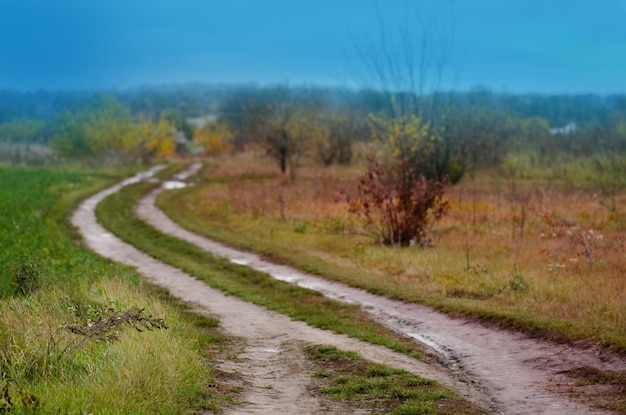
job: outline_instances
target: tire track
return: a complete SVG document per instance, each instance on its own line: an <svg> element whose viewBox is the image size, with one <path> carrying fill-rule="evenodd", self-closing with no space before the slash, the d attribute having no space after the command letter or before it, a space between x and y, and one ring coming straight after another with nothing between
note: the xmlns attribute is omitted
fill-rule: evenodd
<svg viewBox="0 0 626 415"><path fill-rule="evenodd" d="M562 372L576 368L590 367L602 370L626 370L626 359L622 356L610 353L599 348L581 348L533 339L523 334L489 327L478 322L451 317L425 306L400 302L302 272L289 267L271 263L252 253L236 250L188 231L176 224L155 206L156 197L162 189L156 189L140 201L137 211L139 217L161 231L194 244L214 254L267 273L275 278L322 292L325 296L341 301L358 304L387 327L414 338L433 349L449 374L447 379L432 374L423 376L434 378L486 407L508 414L606 414L611 412L593 409L584 403L574 401L565 391L575 383ZM192 165L189 171L179 178L185 179L199 169L201 165Z"/></svg>
<svg viewBox="0 0 626 415"><path fill-rule="evenodd" d="M224 361L217 364L219 370L240 375L245 381L241 404L226 410L225 414L260 414L277 413L300 414L329 414L328 402L313 394L310 387L312 373L307 370L307 362L302 353L299 345L307 343L332 345L345 350L356 350L363 357L369 360L408 370L421 376L433 379L469 398L483 407L495 409L493 401L472 386L459 381L448 373L433 366L382 347L373 345L345 336L314 328L256 305L248 303L211 288L180 270L158 261L121 240L98 224L95 215L95 208L102 199L129 184L148 179L163 167L156 167L97 194L83 201L72 217L72 222L79 230L88 248L105 257L135 267L146 279L167 289L174 295L193 305L198 312L219 317L224 332L242 339L245 345L239 359ZM150 223L161 220L158 211L153 206L152 211L157 216L150 219ZM141 206L149 207L154 199L143 199ZM192 170L183 175L179 175L179 179L187 177ZM345 413L345 409L337 409L337 413Z"/></svg>

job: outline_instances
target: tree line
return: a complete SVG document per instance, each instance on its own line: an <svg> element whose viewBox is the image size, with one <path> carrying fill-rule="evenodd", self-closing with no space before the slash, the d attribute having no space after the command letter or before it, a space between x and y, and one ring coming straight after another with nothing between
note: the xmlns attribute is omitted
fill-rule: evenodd
<svg viewBox="0 0 626 415"><path fill-rule="evenodd" d="M357 154L368 159L355 193L345 195L351 212L359 216L374 236L382 243L405 246L424 243L428 223L446 212L445 187L459 182L469 172L506 167L509 175L517 175L525 168L509 160L514 155L522 155L532 162L528 168L551 166L559 158L592 159L601 180L600 187L606 199L614 202L617 189L625 185L623 177L626 170L626 99L622 96L550 96L501 94L482 89L465 92L437 92L428 94L412 91L381 89L350 90L335 88L243 85L224 88L172 88L144 89L113 94L64 94L44 93L26 94L0 92L0 143L43 145L63 160L81 160L94 165L149 163L155 159L190 154L214 155L227 151L243 151L248 148L260 149L292 183L297 179L298 168L305 162L328 166L332 164L351 164ZM8 97L17 103L7 112ZM355 152L357 146L368 150Z"/></svg>
<svg viewBox="0 0 626 415"><path fill-rule="evenodd" d="M153 157L176 153L177 144L172 145L172 130L191 142L195 141L203 153L212 154L228 149L240 150L252 144L263 146L282 172L293 175L305 157L325 165L336 163L347 164L353 160L353 145L360 142L378 142L388 147L390 155L401 153L406 162L420 165L420 174L430 178L458 181L467 170L498 166L510 151L533 151L539 163L545 163L562 154L580 157L609 152L621 154L626 150L626 95L532 95L497 93L480 88L467 92L439 92L418 97L412 92L388 92L372 89L354 90L337 88L242 85L190 85L149 87L119 92L54 92L40 91L25 93L7 90L0 91L0 142L48 144L63 156L92 158L101 153L125 153L124 161L138 160L144 162ZM192 126L187 119L208 116L201 125ZM420 110L407 110L407 104L420 98ZM165 147L156 148L155 140ZM570 124L570 130L558 129Z"/></svg>

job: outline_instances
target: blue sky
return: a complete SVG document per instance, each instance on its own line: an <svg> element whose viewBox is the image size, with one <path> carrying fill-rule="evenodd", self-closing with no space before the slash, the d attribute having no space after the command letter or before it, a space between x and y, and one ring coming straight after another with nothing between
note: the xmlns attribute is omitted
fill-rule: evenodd
<svg viewBox="0 0 626 415"><path fill-rule="evenodd" d="M448 39L453 40L442 86L465 90L480 85L496 91L553 93L626 93L626 0L412 0L50 0L0 0L0 87L20 90L81 88L86 89L125 88L148 84L198 82L242 82L332 85L355 82L348 64L361 65L355 57L355 45L365 45L368 39L380 39L382 20L392 37L402 27L420 28L422 23L429 22L444 30Z"/></svg>

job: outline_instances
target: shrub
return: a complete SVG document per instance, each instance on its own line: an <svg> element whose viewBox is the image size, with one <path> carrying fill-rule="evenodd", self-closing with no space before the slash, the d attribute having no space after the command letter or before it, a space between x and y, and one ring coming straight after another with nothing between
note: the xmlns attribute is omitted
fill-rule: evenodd
<svg viewBox="0 0 626 415"><path fill-rule="evenodd" d="M431 220L437 220L445 213L448 207L448 203L444 198L444 183L436 180L427 180L422 176L418 177L413 169L408 168L403 164L385 165L370 158L366 173L359 178L358 193L356 198L347 197L351 212L363 219L367 233L381 243L388 245L406 246L427 243L426 235L427 227Z"/></svg>
<svg viewBox="0 0 626 415"><path fill-rule="evenodd" d="M36 262L26 262L13 265L14 264L9 265L10 271L13 277L12 286L13 284L14 291L22 295L27 295L35 291L40 288L42 277L40 269Z"/></svg>
<svg viewBox="0 0 626 415"><path fill-rule="evenodd" d="M414 114L393 116L371 114L369 120L371 129L374 133L388 148L393 159L412 171L416 177L423 176L428 180L447 181L452 184L458 183L463 176L468 165L467 161L452 144L450 136L441 128L435 128L431 123L420 116Z"/></svg>

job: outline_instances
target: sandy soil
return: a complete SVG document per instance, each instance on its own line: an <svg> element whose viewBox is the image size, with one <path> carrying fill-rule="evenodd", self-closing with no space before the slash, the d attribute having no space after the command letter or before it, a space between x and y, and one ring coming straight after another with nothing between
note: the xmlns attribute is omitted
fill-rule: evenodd
<svg viewBox="0 0 626 415"><path fill-rule="evenodd" d="M429 346L438 358L440 364L428 364L391 351L340 335L312 328L301 322L294 322L283 316L216 291L178 270L153 259L121 241L97 224L93 211L98 202L124 185L149 177L153 170L111 188L83 202L73 217L73 222L82 233L88 246L103 256L134 266L148 279L168 289L175 295L195 305L198 311L218 316L226 333L242 338L244 345L238 359L221 362L218 369L228 373L238 373L239 385L243 390L243 404L231 409L232 414L262 414L282 412L290 414L347 413L346 409L312 393L309 365L300 350L303 343L331 344L346 350L357 350L364 358L402 368L440 382L494 413L515 414L607 414L574 400L567 392L574 384L562 371L585 366L606 370L626 370L626 358L596 349L559 345L528 338L524 335L495 329L476 322L453 318L425 307L391 300L265 261L253 254L234 250L181 229L153 205L160 188L142 200L137 208L139 217L161 230L198 245L216 254L269 273L276 278L318 290L335 299L359 304L384 324ZM200 166L196 165L163 187L179 187Z"/></svg>

